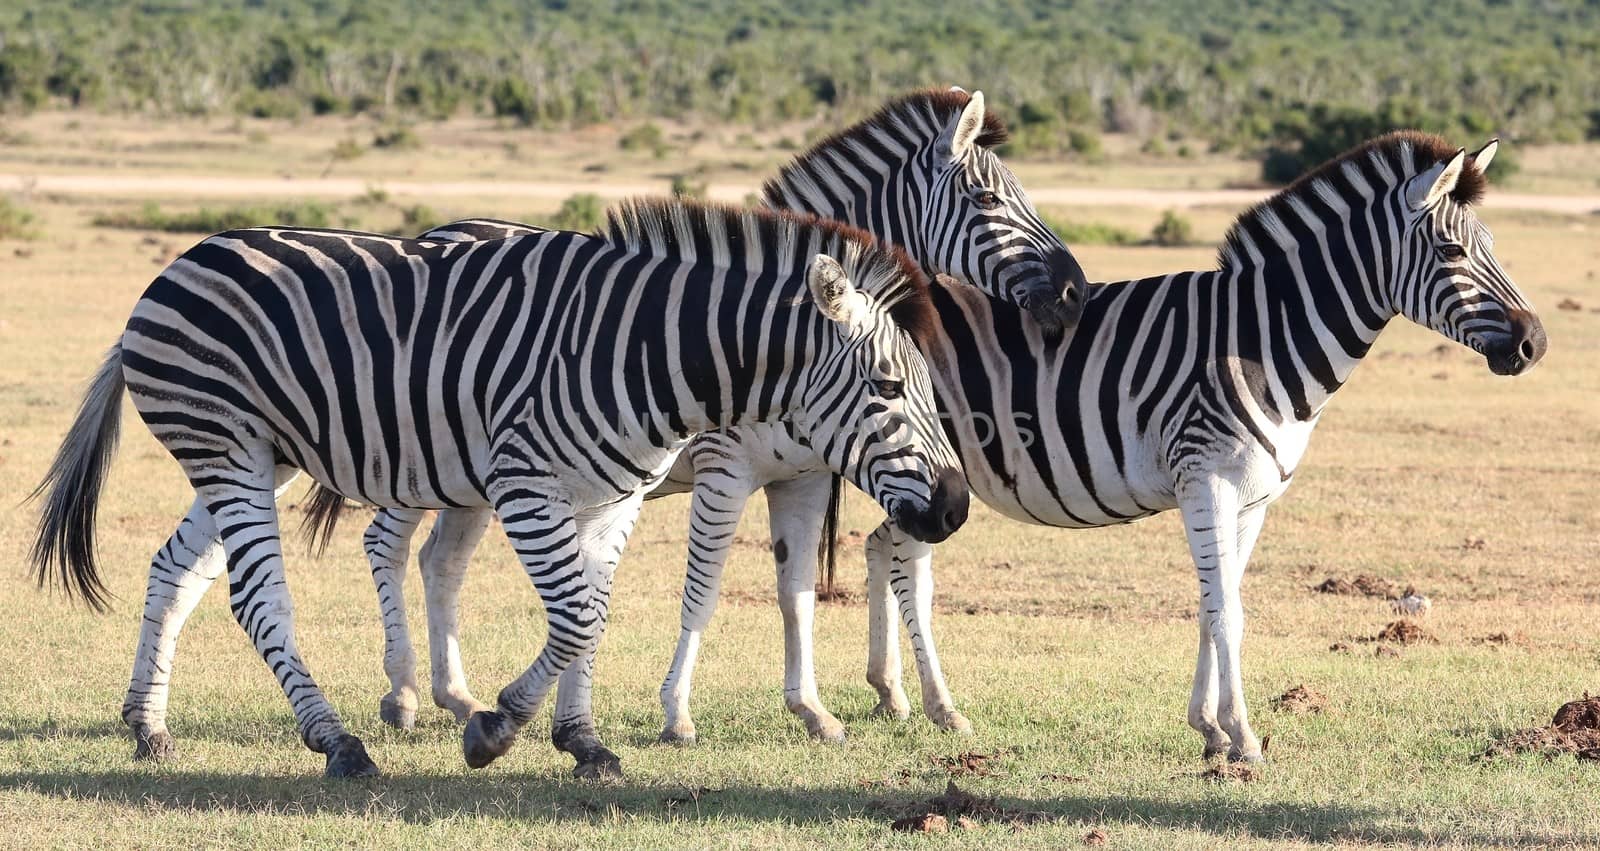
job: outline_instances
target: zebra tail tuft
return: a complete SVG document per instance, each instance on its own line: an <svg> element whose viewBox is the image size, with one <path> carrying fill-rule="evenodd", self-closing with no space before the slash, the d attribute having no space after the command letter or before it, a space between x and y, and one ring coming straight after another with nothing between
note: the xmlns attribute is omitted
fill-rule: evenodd
<svg viewBox="0 0 1600 851"><path fill-rule="evenodd" d="M29 555L34 576L41 589L54 580L70 598L80 599L96 612L105 612L112 597L101 579L95 559L95 528L98 505L120 435L121 403L125 388L120 342L111 348L91 381L74 420L43 480L28 497L29 502L44 495L36 536Z"/></svg>
<svg viewBox="0 0 1600 851"><path fill-rule="evenodd" d="M300 533L316 557L320 558L324 555L343 512L348 506L344 496L318 483L311 490L300 529Z"/></svg>
<svg viewBox="0 0 1600 851"><path fill-rule="evenodd" d="M835 580L837 557L837 536L842 497L842 478L836 474L831 477L830 492L821 537L819 541L818 558L822 580L820 596L826 599L832 599L836 593Z"/></svg>

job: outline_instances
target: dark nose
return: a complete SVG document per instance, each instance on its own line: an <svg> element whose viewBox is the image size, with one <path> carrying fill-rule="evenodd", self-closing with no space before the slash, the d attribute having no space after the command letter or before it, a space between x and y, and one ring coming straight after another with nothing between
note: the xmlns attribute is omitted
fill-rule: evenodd
<svg viewBox="0 0 1600 851"><path fill-rule="evenodd" d="M930 503L926 510L915 512L901 512L901 516L894 518L901 529L917 539L929 543L939 543L946 539L964 524L968 515L970 500L968 489L964 476L957 470L944 470L937 476Z"/></svg>
<svg viewBox="0 0 1600 851"><path fill-rule="evenodd" d="M1048 290L1041 288L1040 294L1026 306L1033 318L1051 336L1059 335L1075 327L1081 318L1087 289L1087 281L1082 269L1074 257L1068 251L1057 251L1050 256L1049 263L1051 286Z"/></svg>
<svg viewBox="0 0 1600 851"><path fill-rule="evenodd" d="M1529 310L1512 310L1509 317L1516 352L1530 366L1540 360L1547 352L1547 336L1541 321Z"/></svg>

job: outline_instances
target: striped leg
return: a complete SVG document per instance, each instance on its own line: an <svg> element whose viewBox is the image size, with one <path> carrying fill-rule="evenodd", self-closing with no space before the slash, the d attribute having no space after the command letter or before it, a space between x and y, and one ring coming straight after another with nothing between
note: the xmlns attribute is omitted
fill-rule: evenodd
<svg viewBox="0 0 1600 851"><path fill-rule="evenodd" d="M771 523L771 533L777 568L778 597L784 620L785 661L785 702L788 708L802 719L811 737L830 743L843 743L846 738L845 727L822 704L817 687L813 654L817 555L824 521L821 508L827 505L832 473L822 473L770 484L766 487Z"/></svg>
<svg viewBox="0 0 1600 851"><path fill-rule="evenodd" d="M1253 543L1265 511L1260 506L1240 512L1235 484L1219 476L1209 476L1198 482L1180 484L1179 501L1201 589L1200 615L1202 636L1189 715L1191 724L1206 737L1205 756L1209 758L1226 751L1231 761L1260 761L1260 743L1250 727L1243 693L1240 655L1244 626L1240 589L1244 567L1245 542Z"/></svg>
<svg viewBox="0 0 1600 851"><path fill-rule="evenodd" d="M419 553L419 560L426 599L431 665L431 691L434 704L450 711L458 722L465 722L473 713L489 709L474 697L467 686L459 646L459 593L472 556L493 518L492 509L451 508L439 512L432 532Z"/></svg>
<svg viewBox="0 0 1600 851"><path fill-rule="evenodd" d="M536 715L545 696L565 670L594 652L604 631L613 563L588 552L576 519L569 505L543 496L522 481L510 482L504 479L496 483L496 511L527 573L544 602L549 630L546 642L532 666L499 693L496 709L471 715L463 736L463 754L469 767L484 767L510 749L518 730ZM601 747L598 752L575 753L579 772L587 765L615 763L615 757ZM642 493L615 505L617 516L602 525L608 526L626 514L628 527L637 515ZM573 740L574 749L591 745L589 740Z"/></svg>
<svg viewBox="0 0 1600 851"><path fill-rule="evenodd" d="M255 482L247 469L222 472L214 468L200 467L188 471L201 501L208 507L219 530L227 558L232 612L278 680L295 714L303 741L312 750L327 756L326 775L332 777L368 776L378 773L359 739L349 734L309 673L297 650L292 606L285 581L278 516L271 486L266 482Z"/></svg>
<svg viewBox="0 0 1600 851"><path fill-rule="evenodd" d="M696 471L691 506L687 568L682 596L680 636L671 665L659 693L666 720L659 741L686 745L695 743L696 733L689 705L693 675L702 636L715 610L720 592L720 581L742 512L757 484L751 471L738 452L723 452L716 442L722 435L704 435L690 447Z"/></svg>
<svg viewBox="0 0 1600 851"><path fill-rule="evenodd" d="M593 645L560 676L552 719L552 742L558 750L571 754L576 760L574 777L586 779L621 779L622 773L619 759L599 739L592 713L593 674L600 635L596 635ZM600 632L604 631L612 580L623 550L636 522L645 493L642 489L622 502L579 517L578 526L586 561L602 568L595 580Z"/></svg>
<svg viewBox="0 0 1600 851"><path fill-rule="evenodd" d="M213 518L202 502L197 499L152 562L147 588L144 614L130 684L122 709L122 717L133 733L136 744L134 759L165 760L175 753L175 741L165 725L171 676L179 633L201 597L227 565ZM275 471L278 495L282 494L299 473L291 467L280 467Z"/></svg>
<svg viewBox="0 0 1600 851"><path fill-rule="evenodd" d="M426 516L423 510L385 509L378 512L364 534L363 541L377 593L385 640L383 666L391 684L391 691L380 700L380 717L385 723L402 730L410 730L415 722L419 691L416 681L416 658L410 637L403 590L411 538Z"/></svg>
<svg viewBox="0 0 1600 851"><path fill-rule="evenodd" d="M884 526L880 526L866 541L865 548L869 567L868 582L869 642L867 679L881 698L871 714L903 720L909 718L910 706L902 685L902 671L899 644L899 626L896 619L895 602L889 586L891 571L885 568L893 563L892 542Z"/></svg>
<svg viewBox="0 0 1600 851"><path fill-rule="evenodd" d="M887 538L889 546L880 545L868 548L869 574L888 572L888 585L899 603L900 617L911 639L921 687L924 713L940 729L963 734L972 733L970 721L954 707L938 657L932 630L932 603L934 588L932 572L932 545L915 540L886 520L872 536ZM886 605L883 601L872 601L875 610ZM873 587L880 590L884 583L875 583Z"/></svg>

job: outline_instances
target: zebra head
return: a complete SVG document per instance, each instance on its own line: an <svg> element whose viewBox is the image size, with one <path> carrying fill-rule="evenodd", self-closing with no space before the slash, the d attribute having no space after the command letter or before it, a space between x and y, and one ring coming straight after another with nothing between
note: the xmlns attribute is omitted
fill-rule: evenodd
<svg viewBox="0 0 1600 851"><path fill-rule="evenodd" d="M970 498L956 454L943 431L928 369L912 335L933 320L925 286L890 305L856 287L838 261L827 255L816 255L806 273L812 300L831 323L837 345L822 345L805 386L796 422L802 441L808 442L828 465L874 498L906 533L926 542L941 542L965 522Z"/></svg>
<svg viewBox="0 0 1600 851"><path fill-rule="evenodd" d="M1493 236L1475 214L1472 205L1482 197L1485 172L1496 151L1499 140L1493 140L1471 155L1462 148L1405 181L1402 190L1405 228L1398 257L1400 287L1393 295L1400 314L1484 355L1490 370L1498 375L1517 375L1530 369L1547 351L1547 337L1539 317L1493 255Z"/></svg>
<svg viewBox="0 0 1600 851"><path fill-rule="evenodd" d="M1080 265L1055 232L1044 223L1016 178L992 150L1006 139L1004 126L992 116L986 116L983 93L975 90L959 113L954 115L925 154L929 184L922 212L923 266L972 284L990 296L1025 308L1046 331L1055 334L1073 326L1081 316L1087 283Z"/></svg>

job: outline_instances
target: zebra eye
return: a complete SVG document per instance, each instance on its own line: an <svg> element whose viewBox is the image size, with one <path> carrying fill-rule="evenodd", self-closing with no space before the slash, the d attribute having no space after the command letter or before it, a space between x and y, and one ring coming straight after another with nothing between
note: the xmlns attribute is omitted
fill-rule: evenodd
<svg viewBox="0 0 1600 851"><path fill-rule="evenodd" d="M985 190L978 193L974 196L974 201L982 210L993 210L1000 206L1001 202L999 196L992 191Z"/></svg>
<svg viewBox="0 0 1600 851"><path fill-rule="evenodd" d="M1464 247L1458 244L1442 244L1438 249L1439 253L1443 259L1449 262L1459 261L1465 258L1466 254Z"/></svg>
<svg viewBox="0 0 1600 851"><path fill-rule="evenodd" d="M882 398L892 400L900 398L903 392L904 381L884 379L886 380L877 380L873 382L874 389L878 396Z"/></svg>

